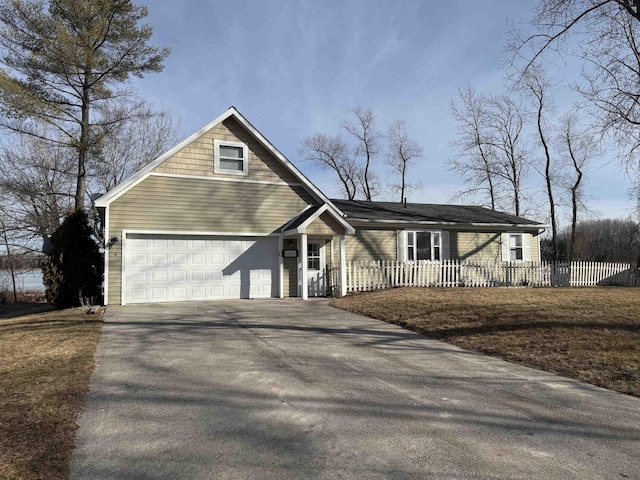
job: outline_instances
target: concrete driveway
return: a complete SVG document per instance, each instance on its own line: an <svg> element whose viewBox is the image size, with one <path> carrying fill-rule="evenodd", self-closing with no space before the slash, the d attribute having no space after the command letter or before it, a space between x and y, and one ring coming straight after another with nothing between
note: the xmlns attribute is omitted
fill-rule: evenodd
<svg viewBox="0 0 640 480"><path fill-rule="evenodd" d="M276 299L109 307L86 408L80 419L70 478L77 479L383 479L640 479L640 400L468 352L374 320L332 309L326 300L301 301Z"/></svg>

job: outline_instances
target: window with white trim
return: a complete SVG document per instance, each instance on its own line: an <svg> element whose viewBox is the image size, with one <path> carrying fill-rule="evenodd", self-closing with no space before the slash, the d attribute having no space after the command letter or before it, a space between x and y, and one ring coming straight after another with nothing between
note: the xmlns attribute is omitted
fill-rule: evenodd
<svg viewBox="0 0 640 480"><path fill-rule="evenodd" d="M218 140L214 140L214 173L237 175L248 175L248 148L246 144L239 142L235 142Z"/></svg>
<svg viewBox="0 0 640 480"><path fill-rule="evenodd" d="M307 247L307 251L308 267L309 270L320 270L320 244L316 242L310 242Z"/></svg>
<svg viewBox="0 0 640 480"><path fill-rule="evenodd" d="M524 261L524 249L523 234L519 233L509 233L509 261Z"/></svg>
<svg viewBox="0 0 640 480"><path fill-rule="evenodd" d="M407 231L407 253L406 257L408 261L419 260L441 260L442 238L441 232L437 231Z"/></svg>

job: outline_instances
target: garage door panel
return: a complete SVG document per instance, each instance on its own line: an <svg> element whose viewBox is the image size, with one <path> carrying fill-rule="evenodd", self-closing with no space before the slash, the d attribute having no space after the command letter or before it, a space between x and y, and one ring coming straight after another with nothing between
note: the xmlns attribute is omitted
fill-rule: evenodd
<svg viewBox="0 0 640 480"><path fill-rule="evenodd" d="M214 299L223 299L224 297L224 286L220 284L219 285L215 285L209 286L208 291L209 291L208 296L209 298Z"/></svg>
<svg viewBox="0 0 640 480"><path fill-rule="evenodd" d="M132 255L131 259L131 263L134 265L147 265L148 263L148 257L146 253L137 253Z"/></svg>
<svg viewBox="0 0 640 480"><path fill-rule="evenodd" d="M151 261L152 265L163 266L167 266L169 263L168 258L169 260L169 255L165 253L153 253L151 256Z"/></svg>
<svg viewBox="0 0 640 480"><path fill-rule="evenodd" d="M154 270L151 272L151 282L158 283L156 282L165 283L167 280L167 273L169 273L165 270ZM146 279L142 280L146 282Z"/></svg>
<svg viewBox="0 0 640 480"><path fill-rule="evenodd" d="M150 300L161 301L167 298L167 288L163 287L151 287L151 295Z"/></svg>
<svg viewBox="0 0 640 480"><path fill-rule="evenodd" d="M190 264L195 265L206 265L206 254L204 253L195 253L191 254L191 260ZM196 247L199 248L203 248L201 247Z"/></svg>
<svg viewBox="0 0 640 480"><path fill-rule="evenodd" d="M124 271L125 301L133 303L238 298L261 298L275 296L277 276L277 240L273 238L192 237L186 236L129 234L126 240L125 265Z"/></svg>
<svg viewBox="0 0 640 480"><path fill-rule="evenodd" d="M206 282L206 270L202 269L203 270L192 270L191 273L191 277L192 281L199 282Z"/></svg>
<svg viewBox="0 0 640 480"><path fill-rule="evenodd" d="M128 299L132 302L144 302L148 301L147 298L147 289L143 288L131 288L130 291L130 299Z"/></svg>
<svg viewBox="0 0 640 480"><path fill-rule="evenodd" d="M206 287L204 286L193 286L195 287L191 287L189 297L195 299L206 299Z"/></svg>

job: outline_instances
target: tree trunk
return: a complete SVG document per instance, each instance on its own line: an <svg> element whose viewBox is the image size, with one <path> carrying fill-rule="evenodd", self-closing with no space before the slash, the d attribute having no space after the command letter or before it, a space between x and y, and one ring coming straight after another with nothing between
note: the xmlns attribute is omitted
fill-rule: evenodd
<svg viewBox="0 0 640 480"><path fill-rule="evenodd" d="M6 250L9 269L11 274L14 302L17 302L17 289L16 284L15 271L12 254L11 252L5 225L4 223L1 223L3 235L3 239L5 243Z"/></svg>
<svg viewBox="0 0 640 480"><path fill-rule="evenodd" d="M491 203L491 209L495 211L495 195L492 174L489 163L484 156L484 152L480 149L485 165L485 171L489 187L489 191Z"/></svg>
<svg viewBox="0 0 640 480"><path fill-rule="evenodd" d="M85 204L86 176L86 161L89 148L90 110L90 98L88 80L90 76L90 72L85 74L85 81L83 90L81 112L81 122L80 127L81 129L78 148L78 162L77 179L75 197L75 211L80 210L84 208Z"/></svg>
<svg viewBox="0 0 640 480"><path fill-rule="evenodd" d="M370 160L370 154L367 146L367 157L364 174L365 193L366 199L367 201L371 201L372 199L369 183L368 172L369 174Z"/></svg>
<svg viewBox="0 0 640 480"><path fill-rule="evenodd" d="M572 206L571 233L571 238L569 260L573 259L576 243L577 216L578 208L578 191L583 175L580 165L577 160L573 150L570 136L567 132L567 143L570 155L577 175L576 180L571 188Z"/></svg>
<svg viewBox="0 0 640 480"><path fill-rule="evenodd" d="M553 258L557 262L559 258L557 235L557 228L555 208L551 177L551 162L550 153L542 127L542 120L543 98L536 95L538 99L537 124L539 136L544 149L546 162L545 167L545 179L550 211L550 217L552 228L552 236Z"/></svg>
<svg viewBox="0 0 640 480"><path fill-rule="evenodd" d="M401 189L400 196L401 196L400 200L401 204L403 202L405 197L406 175L406 162L403 162L403 164L401 176Z"/></svg>

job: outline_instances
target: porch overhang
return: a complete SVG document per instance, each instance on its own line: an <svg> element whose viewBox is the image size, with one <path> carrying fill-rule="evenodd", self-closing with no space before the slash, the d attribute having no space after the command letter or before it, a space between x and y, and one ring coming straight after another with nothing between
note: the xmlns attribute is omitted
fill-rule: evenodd
<svg viewBox="0 0 640 480"><path fill-rule="evenodd" d="M298 284L300 297L305 300L309 297L308 270L308 263L309 259L308 242L331 238L331 246L334 240L338 237L340 250L339 275L340 281L339 292L342 297L346 294L346 278L345 235L355 235L355 228L343 218L344 217L327 203L320 205L310 206L303 211L280 229L280 250L283 251L285 238L297 239L299 251L298 257ZM280 271L283 272L283 253L280 253ZM283 288L281 279L280 296L283 296Z"/></svg>
<svg viewBox="0 0 640 480"><path fill-rule="evenodd" d="M343 231L335 232L335 235L355 235L355 228L345 220L345 219L326 204L311 207L301 213L284 227L282 233L284 237L296 236L308 233L308 227L326 213L339 224Z"/></svg>

